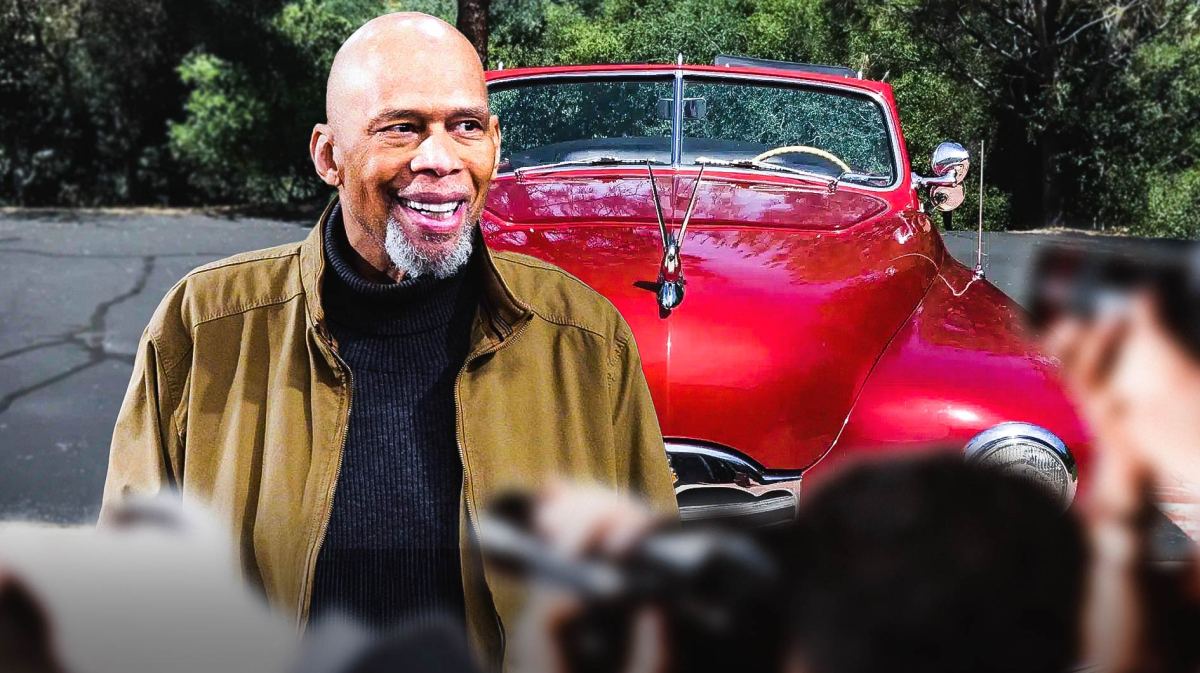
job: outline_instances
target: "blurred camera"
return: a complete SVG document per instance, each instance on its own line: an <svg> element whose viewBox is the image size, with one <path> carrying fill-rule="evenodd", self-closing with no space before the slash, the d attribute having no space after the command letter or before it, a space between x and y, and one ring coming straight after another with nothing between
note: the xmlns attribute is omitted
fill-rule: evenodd
<svg viewBox="0 0 1200 673"><path fill-rule="evenodd" d="M780 611L780 572L766 533L751 533L714 528L687 528L665 527L646 536L629 552L618 557L598 555L574 559L557 551L535 533L532 524L532 499L514 494L497 500L480 520L478 542L485 559L495 567L531 583L545 584L577 597L585 608L563 636L563 650L572 671L620 671L628 653L629 628L636 610L652 605L665 617L672 648L672 669L683 671L774 670L780 640L779 621L765 618Z"/></svg>
<svg viewBox="0 0 1200 673"><path fill-rule="evenodd" d="M1037 253L1030 288L1029 305L1033 326L1041 329L1063 316L1091 320L1123 311L1135 294L1149 292L1158 304L1160 316L1173 335L1195 355L1200 358L1200 286L1200 248L1190 241L1159 240L1123 240L1118 243L1070 241L1052 243L1041 248Z"/></svg>

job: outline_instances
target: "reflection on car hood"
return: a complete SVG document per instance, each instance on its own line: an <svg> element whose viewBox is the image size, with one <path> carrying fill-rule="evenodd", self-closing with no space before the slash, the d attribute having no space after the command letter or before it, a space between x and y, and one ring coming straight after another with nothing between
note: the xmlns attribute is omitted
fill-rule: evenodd
<svg viewBox="0 0 1200 673"><path fill-rule="evenodd" d="M632 326L665 435L717 442L743 451L770 467L800 469L813 463L829 448L877 357L923 296L942 257L940 241L910 217L885 214L887 202L872 195L843 189L831 195L818 188L762 189L762 183L704 183L681 255L687 283L684 303L668 316L660 314L654 292L662 252L647 179L539 178L520 181L501 179L490 194L483 230L490 247L533 255L564 268L609 298ZM664 209L677 227L695 180L659 178Z"/></svg>

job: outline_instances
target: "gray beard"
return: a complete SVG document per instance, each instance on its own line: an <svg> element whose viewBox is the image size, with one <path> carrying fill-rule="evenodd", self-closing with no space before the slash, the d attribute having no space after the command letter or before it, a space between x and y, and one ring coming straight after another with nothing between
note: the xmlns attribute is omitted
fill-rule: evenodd
<svg viewBox="0 0 1200 673"><path fill-rule="evenodd" d="M385 249L396 270L403 272L403 278L414 278L429 274L441 280L455 275L470 259L473 248L473 234L475 223L467 222L460 231L452 249L438 258L431 258L414 247L395 218L388 216L385 240Z"/></svg>

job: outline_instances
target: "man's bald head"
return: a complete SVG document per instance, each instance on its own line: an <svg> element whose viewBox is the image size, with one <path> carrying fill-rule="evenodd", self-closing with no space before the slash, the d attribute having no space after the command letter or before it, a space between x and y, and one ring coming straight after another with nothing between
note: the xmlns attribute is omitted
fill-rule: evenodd
<svg viewBox="0 0 1200 673"><path fill-rule="evenodd" d="M437 18L417 13L394 13L375 18L358 29L338 50L328 76L326 100L327 122L315 125L309 148L318 176L338 191L348 241L367 266L394 279L424 274L449 275L465 264L472 247L472 236L484 207L487 190L499 160L499 121L489 113L486 81L482 65L471 43L455 28Z"/></svg>
<svg viewBox="0 0 1200 673"><path fill-rule="evenodd" d="M406 75L416 72L437 72L449 79L477 84L480 92L486 97L486 87L482 63L472 44L454 27L439 18L417 12L397 12L376 17L358 28L340 47L331 66L327 82L326 99L327 122L336 129L344 116L353 114L365 95L390 83L402 86Z"/></svg>

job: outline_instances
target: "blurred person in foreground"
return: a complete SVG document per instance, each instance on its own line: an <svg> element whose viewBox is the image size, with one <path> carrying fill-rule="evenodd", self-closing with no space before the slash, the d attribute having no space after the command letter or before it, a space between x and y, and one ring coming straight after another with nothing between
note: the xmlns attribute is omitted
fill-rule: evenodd
<svg viewBox="0 0 1200 673"><path fill-rule="evenodd" d="M122 497L173 488L216 511L230 527L245 574L300 623L339 611L378 629L443 613L465 624L473 642L491 662L500 659L503 627L510 624L521 596L492 581L464 541L480 503L497 489L533 485L559 474L642 495L664 511L674 508L672 483L654 410L630 329L609 302L569 274L530 257L488 251L477 227L499 156L500 122L490 114L483 68L469 41L445 22L426 15L400 12L375 18L353 33L334 57L326 88L326 122L315 125L309 147L316 174L338 192L305 241L217 261L191 272L168 293L145 330L113 439L101 522Z"/></svg>
<svg viewBox="0 0 1200 673"><path fill-rule="evenodd" d="M1116 672L1184 673L1200 669L1200 570L1194 547L1185 561L1171 565L1155 563L1153 537L1155 491L1200 489L1200 360L1164 322L1159 296L1144 290L1113 309L1087 318L1069 314L1057 320L1044 336L1047 349L1061 360L1065 378L1094 434L1096 473L1086 502L1081 503L1094 549L1092 586L1087 617L1087 646L1089 658Z"/></svg>
<svg viewBox="0 0 1200 673"><path fill-rule="evenodd" d="M1005 673L1063 673L1079 662L1080 619L1086 563L1083 535L1073 517L1039 487L947 455L852 466L803 503L798 525L765 535L759 542L775 552L782 571L773 609L731 626L735 639L744 638L727 656L681 667L688 651L709 644L674 638L663 601L647 603L629 613L627 655L618 670L641 673L716 670L778 671L784 673L891 673L895 671ZM652 515L624 500L556 489L542 498L536 519L549 548L578 558L627 557L656 534ZM514 636L513 659L519 671L573 673L593 669L573 655L564 636L595 607L548 585L532 603L521 630ZM571 521L605 520L605 524L576 528ZM779 640L773 644L758 637L777 628ZM686 602L688 596L669 596L664 600ZM729 666L730 656L744 664Z"/></svg>
<svg viewBox="0 0 1200 673"><path fill-rule="evenodd" d="M0 672L17 673L209 673L216 671L253 671L257 673L294 673L299 639L295 629L247 589L233 560L228 537L209 515L196 508L183 508L170 496L146 500L133 498L111 512L111 525L102 528L62 528L20 523L0 523ZM314 673L345 673L328 668Z"/></svg>
<svg viewBox="0 0 1200 673"><path fill-rule="evenodd" d="M228 536L206 511L165 495L148 499L132 498L110 512L110 524L100 529L59 528L17 523L0 523L0 671L7 673L389 673L474 673L480 669L470 654L461 628L431 619L383 635L342 619L323 621L301 639L287 619L268 609L259 596L249 591L237 570Z"/></svg>
<svg viewBox="0 0 1200 673"><path fill-rule="evenodd" d="M37 599L21 581L0 564L0 664L7 673L64 673L54 646L54 637L43 608Z"/></svg>

